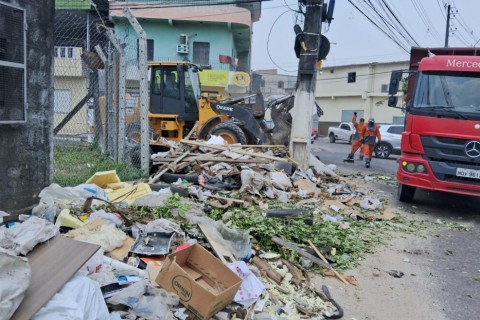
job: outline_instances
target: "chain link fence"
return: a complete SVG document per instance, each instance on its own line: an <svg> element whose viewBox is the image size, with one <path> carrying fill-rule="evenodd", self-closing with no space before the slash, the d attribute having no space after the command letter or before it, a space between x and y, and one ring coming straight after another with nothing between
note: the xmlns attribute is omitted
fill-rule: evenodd
<svg viewBox="0 0 480 320"><path fill-rule="evenodd" d="M57 151L61 149L78 150L96 148L108 156L114 161L140 168L139 80L138 55L128 57L124 51L125 43L114 35L113 28L106 17L102 17L98 11L72 10L56 10L55 16L54 87L54 146Z"/></svg>

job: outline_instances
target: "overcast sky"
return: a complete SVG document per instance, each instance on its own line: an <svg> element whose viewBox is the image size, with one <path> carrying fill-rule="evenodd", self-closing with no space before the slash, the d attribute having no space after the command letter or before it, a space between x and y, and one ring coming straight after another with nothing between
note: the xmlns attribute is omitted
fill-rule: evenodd
<svg viewBox="0 0 480 320"><path fill-rule="evenodd" d="M322 32L331 42L331 49L323 66L332 66L356 63L408 60L408 54L379 30L347 0L336 0L334 20L327 31L325 23ZM275 0L262 3L261 20L253 25L252 70L279 68L279 73L286 74L297 74L298 60L295 56L293 49L295 35L293 29L297 14L292 11L298 8L298 1L288 0ZM448 0L385 0L400 21L420 46L443 47L445 40L446 12L444 5ZM450 0L451 7L456 13L451 21L453 32L449 39L449 46L472 46L480 37L480 25L479 21L480 5L480 0ZM369 2L385 17L385 13L380 5L380 0L350 0L355 4L373 20L379 23L373 10L367 7ZM299 24L303 29L303 21ZM267 38L271 30L270 39ZM409 48L408 43L403 46ZM267 41L270 56L267 50Z"/></svg>

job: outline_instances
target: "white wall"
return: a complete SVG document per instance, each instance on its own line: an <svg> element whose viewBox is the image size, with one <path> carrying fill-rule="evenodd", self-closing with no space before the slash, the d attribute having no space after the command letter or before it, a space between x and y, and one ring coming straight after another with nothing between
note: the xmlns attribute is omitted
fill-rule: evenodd
<svg viewBox="0 0 480 320"><path fill-rule="evenodd" d="M383 85L388 85L390 80L391 70L408 69L408 62L377 63L358 65L350 65L324 68L317 76L316 91L316 101L321 106L324 111L324 116L319 120L322 122L341 122L342 110L363 110L365 119L374 117L377 123L392 123L394 116L402 116L403 114L401 110L389 107L387 106L388 93L381 90ZM347 78L349 72L356 72L356 81L353 83L348 83Z"/></svg>

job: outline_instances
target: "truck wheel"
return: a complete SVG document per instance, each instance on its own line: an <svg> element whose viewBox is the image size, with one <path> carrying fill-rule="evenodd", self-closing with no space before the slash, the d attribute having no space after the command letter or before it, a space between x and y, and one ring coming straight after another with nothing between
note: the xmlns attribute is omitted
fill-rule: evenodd
<svg viewBox="0 0 480 320"><path fill-rule="evenodd" d="M397 198L400 202L404 202L408 203L412 202L415 194L416 188L416 187L406 185L402 184L399 183L397 190Z"/></svg>
<svg viewBox="0 0 480 320"><path fill-rule="evenodd" d="M390 144L381 142L374 147L375 156L379 158L385 159L389 157L392 151L392 147Z"/></svg>
<svg viewBox="0 0 480 320"><path fill-rule="evenodd" d="M247 139L245 134L241 128L232 122L223 122L213 127L210 131L207 138L208 138L212 135L220 136L229 144L233 144L238 143L243 144L247 144Z"/></svg>
<svg viewBox="0 0 480 320"><path fill-rule="evenodd" d="M335 143L336 140L334 134L332 133L330 133L329 138L329 142L331 143Z"/></svg>

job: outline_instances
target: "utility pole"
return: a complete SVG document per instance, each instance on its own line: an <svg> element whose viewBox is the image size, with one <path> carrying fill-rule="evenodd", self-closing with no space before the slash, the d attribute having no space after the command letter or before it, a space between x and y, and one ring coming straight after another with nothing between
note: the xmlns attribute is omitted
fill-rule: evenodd
<svg viewBox="0 0 480 320"><path fill-rule="evenodd" d="M449 36L450 22L450 18L451 6L452 5L448 4L447 9L447 16L446 25L445 42L445 47L448 47Z"/></svg>
<svg viewBox="0 0 480 320"><path fill-rule="evenodd" d="M303 33L297 25L294 29L301 42L301 48L299 60L298 75L298 80L293 111L293 117L292 128L290 138L290 152L293 159L299 164L302 169L307 169L309 165L311 144L312 111L315 105L315 94L318 53L319 49L322 18L323 0L298 0L305 5L306 9Z"/></svg>

